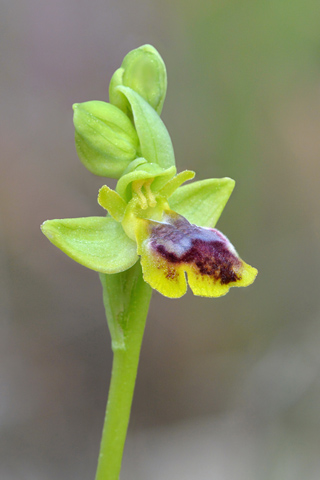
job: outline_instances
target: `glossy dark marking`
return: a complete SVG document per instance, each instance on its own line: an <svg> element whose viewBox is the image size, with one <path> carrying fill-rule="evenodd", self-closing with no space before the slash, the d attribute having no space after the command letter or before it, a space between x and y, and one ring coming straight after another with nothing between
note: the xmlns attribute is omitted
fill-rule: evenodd
<svg viewBox="0 0 320 480"><path fill-rule="evenodd" d="M241 266L241 262L236 255L232 252L233 248L227 239L218 231L214 229L206 229L190 224L187 220L180 216L178 216L177 220L173 219L172 223L153 225L151 229L151 247L170 264L176 265L185 264L189 264L195 266L200 275L212 276L215 280L219 280L221 284L227 284L240 280L241 276L236 272ZM168 270L167 278L172 280L175 276L170 268Z"/></svg>

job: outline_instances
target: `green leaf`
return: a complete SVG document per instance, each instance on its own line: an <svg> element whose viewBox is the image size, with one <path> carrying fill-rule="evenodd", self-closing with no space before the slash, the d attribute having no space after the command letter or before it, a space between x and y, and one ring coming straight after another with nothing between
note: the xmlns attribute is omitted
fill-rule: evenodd
<svg viewBox="0 0 320 480"><path fill-rule="evenodd" d="M140 95L128 87L119 86L115 89L120 92L126 97L130 104L132 109L135 127L140 141L140 146L141 156L147 159L148 162L152 163L156 163L163 168L168 168L175 165L174 153L172 143L168 132L160 117L147 101L143 99Z"/></svg>
<svg viewBox="0 0 320 480"><path fill-rule="evenodd" d="M120 224L110 217L87 217L85 218L76 218L57 220L48 220L42 224L41 228L43 233L52 243L77 262L89 268L102 273L112 274L124 271L131 267L138 259L135 242L128 238Z"/></svg>
<svg viewBox="0 0 320 480"><path fill-rule="evenodd" d="M170 207L175 211L186 218L191 223L200 226L213 228L217 222L233 190L235 184L234 180L226 177L221 179L209 179L196 182L181 187L173 193L169 200Z"/></svg>

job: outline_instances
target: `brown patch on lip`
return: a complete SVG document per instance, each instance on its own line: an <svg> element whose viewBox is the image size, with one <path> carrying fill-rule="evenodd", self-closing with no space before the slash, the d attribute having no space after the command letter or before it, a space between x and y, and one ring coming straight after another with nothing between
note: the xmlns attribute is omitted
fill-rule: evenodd
<svg viewBox="0 0 320 480"><path fill-rule="evenodd" d="M241 266L241 262L238 257L231 252L228 244L228 240L219 232L213 229L203 229L190 224L185 218L183 222L180 217L179 222L172 224L164 224L158 225L152 228L151 239L151 247L168 263L174 265L188 264L193 266L201 276L208 276L224 285L241 280L241 276L237 272ZM175 245L183 252L179 255L173 251L169 251L166 247L166 242L169 242L171 247ZM172 279L176 278L176 271L168 266L168 271L165 278ZM190 245L188 248L183 248L183 240L187 238Z"/></svg>
<svg viewBox="0 0 320 480"><path fill-rule="evenodd" d="M177 280L177 273L175 269L173 268L168 268L166 274L167 275L165 275L168 280Z"/></svg>

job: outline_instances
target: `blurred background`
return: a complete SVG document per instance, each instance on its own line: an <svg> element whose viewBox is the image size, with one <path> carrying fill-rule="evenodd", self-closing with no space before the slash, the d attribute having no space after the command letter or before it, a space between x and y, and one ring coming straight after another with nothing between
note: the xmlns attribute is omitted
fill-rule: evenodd
<svg viewBox="0 0 320 480"><path fill-rule="evenodd" d="M89 173L77 158L73 140L72 103L90 100L107 100L109 79L128 51L145 43L152 43L162 55L168 68L169 87L163 115L175 148L178 169L196 169L197 179L228 176L236 179L236 188L217 226L235 245L244 260L260 269L256 282L247 289L232 289L227 296L216 300L194 297L190 292L181 300L170 300L154 293L144 341L121 480L143 480L213 480L318 480L320 476L320 343L319 247L320 103L320 3L316 0L271 0L267 2L248 0L149 1L141 0L57 0L53 2L1 0L1 54L0 85L2 104L0 191L0 319L0 480L94 479L112 361L109 333L106 326L98 276L67 258L41 235L39 225L46 219L104 214L96 202L97 190L106 181Z"/></svg>

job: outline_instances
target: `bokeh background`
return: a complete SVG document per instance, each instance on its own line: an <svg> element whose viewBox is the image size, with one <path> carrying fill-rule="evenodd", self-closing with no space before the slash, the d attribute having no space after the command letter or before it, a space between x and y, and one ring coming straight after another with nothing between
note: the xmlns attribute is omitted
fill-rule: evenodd
<svg viewBox="0 0 320 480"><path fill-rule="evenodd" d="M149 42L159 50L167 64L169 85L163 116L174 143L178 169L195 168L198 179L228 176L236 179L236 188L218 224L246 261L260 269L256 282L248 289L234 289L221 299L201 299L189 293L181 300L170 300L154 293L146 331L121 479L126 480L187 480L197 478L204 480L318 480L320 476L320 301L319 289L320 59L320 3L316 0L205 0L189 1L101 0L1 1L1 156L0 345L0 478L4 480L94 479L112 360L109 335L105 321L98 275L71 261L47 241L38 228L45 219L104 214L96 202L97 189L106 181L87 172L77 158L74 146L71 104L88 100L106 100L109 79L128 51Z"/></svg>

